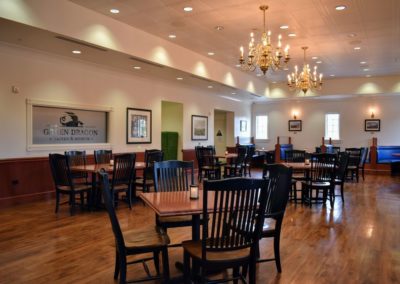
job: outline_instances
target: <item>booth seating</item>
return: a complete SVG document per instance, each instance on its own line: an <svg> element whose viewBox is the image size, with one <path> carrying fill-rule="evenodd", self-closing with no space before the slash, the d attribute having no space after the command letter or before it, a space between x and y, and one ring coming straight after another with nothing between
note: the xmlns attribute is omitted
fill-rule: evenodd
<svg viewBox="0 0 400 284"><path fill-rule="evenodd" d="M391 174L393 175L400 174L400 146L377 146L377 163L380 164L390 164L391 166ZM399 154L398 156L393 154Z"/></svg>
<svg viewBox="0 0 400 284"><path fill-rule="evenodd" d="M288 150L293 150L293 144L280 144L280 159L284 161L285 159L285 154L286 156L285 152Z"/></svg>

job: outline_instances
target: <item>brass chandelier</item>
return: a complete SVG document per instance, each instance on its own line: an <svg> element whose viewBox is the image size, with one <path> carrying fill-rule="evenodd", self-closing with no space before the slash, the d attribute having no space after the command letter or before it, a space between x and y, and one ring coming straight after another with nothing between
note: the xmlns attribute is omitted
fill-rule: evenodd
<svg viewBox="0 0 400 284"><path fill-rule="evenodd" d="M303 70L299 75L297 64L295 67L295 72L288 76L288 85L291 90L301 90L305 94L309 89L313 89L320 90L322 87L322 73L317 74L317 66L314 66L314 70L312 74L309 64L306 64L306 51L309 47L301 47L304 51L304 57Z"/></svg>
<svg viewBox="0 0 400 284"><path fill-rule="evenodd" d="M288 44L284 50L284 55L282 51L281 35L278 36L278 44L275 49L271 44L271 31L266 32L265 23L265 13L269 6L263 5L259 7L263 12L263 21L264 27L260 43L255 44L254 33L250 33L250 38L248 54L246 60L244 57L244 50L242 45L240 48L240 57L239 61L242 69L248 71L254 71L258 67L263 72L264 76L268 70L271 69L275 71L282 68L282 61L286 64L290 59L289 52L289 47Z"/></svg>

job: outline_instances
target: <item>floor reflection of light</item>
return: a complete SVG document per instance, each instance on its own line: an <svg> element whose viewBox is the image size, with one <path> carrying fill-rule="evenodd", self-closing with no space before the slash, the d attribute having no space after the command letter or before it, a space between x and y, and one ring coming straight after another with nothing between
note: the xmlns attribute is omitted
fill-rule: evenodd
<svg viewBox="0 0 400 284"><path fill-rule="evenodd" d="M366 232L366 236L367 238L371 238L373 234L374 230L374 226L372 225L368 225L370 226L367 226Z"/></svg>

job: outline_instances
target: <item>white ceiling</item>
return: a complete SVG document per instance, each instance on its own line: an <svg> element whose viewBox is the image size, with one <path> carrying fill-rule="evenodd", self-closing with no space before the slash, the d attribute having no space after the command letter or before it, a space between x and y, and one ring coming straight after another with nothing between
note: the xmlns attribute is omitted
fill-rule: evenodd
<svg viewBox="0 0 400 284"><path fill-rule="evenodd" d="M289 65L291 71L295 64L301 65L303 61L301 46L309 46L308 61L313 63L312 56L317 56L322 62L318 68L328 78L331 74L336 77L363 76L367 75L378 76L393 74L400 74L400 0L271 0L267 1L231 0L198 0L194 1L172 0L148 0L144 1L124 0L70 0L70 1L165 39L204 55L211 51L215 53L213 58L230 66L238 64L239 46L247 46L249 34L252 30L256 31L257 39L262 29L262 13L258 8L262 3L270 6L267 12L267 25L273 35L273 43L280 32L283 37L283 44L289 44L292 59ZM288 71L267 74L268 81L284 81ZM346 5L347 9L343 11L335 11L336 5ZM193 11L189 13L182 11L185 6L193 6ZM120 9L119 15L110 13L111 8ZM282 31L279 27L285 24L290 28ZM290 39L287 35L293 32L298 36ZM219 25L225 27L221 32L214 28ZM168 34L175 34L177 39L169 39ZM362 61L368 62L365 66L360 65ZM357 51L353 48L357 46L362 48Z"/></svg>

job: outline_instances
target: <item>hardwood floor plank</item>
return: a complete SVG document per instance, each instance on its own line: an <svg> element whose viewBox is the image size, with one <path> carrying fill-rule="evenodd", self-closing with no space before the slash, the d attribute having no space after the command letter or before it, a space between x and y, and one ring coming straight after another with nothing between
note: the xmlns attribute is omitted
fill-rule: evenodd
<svg viewBox="0 0 400 284"><path fill-rule="evenodd" d="M367 176L365 181L345 184L345 203L337 197L334 207L313 204L312 208L289 202L284 220L281 241L282 274L278 274L273 262L259 264L257 272L257 283L400 283L400 178L385 176ZM114 241L109 220L105 211L91 212L77 210L76 216L69 216L68 205L61 206L59 214L54 214L54 200L50 200L14 206L0 210L0 283L115 283L113 279L114 261ZM135 202L132 212L122 202L117 210L122 229L128 229L143 226L153 226L155 221L154 212L140 202ZM191 235L190 227L167 230L172 242L189 239ZM171 274L178 275L173 262L182 259L182 248L174 248L169 251ZM261 240L261 256L273 256L272 240ZM128 277L145 276L142 267L138 265L129 269ZM259 171L253 170L252 175L260 175Z"/></svg>

